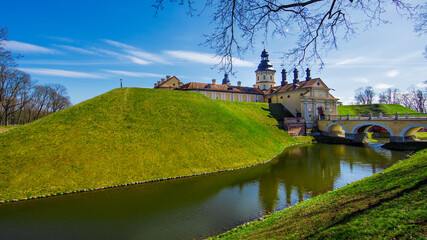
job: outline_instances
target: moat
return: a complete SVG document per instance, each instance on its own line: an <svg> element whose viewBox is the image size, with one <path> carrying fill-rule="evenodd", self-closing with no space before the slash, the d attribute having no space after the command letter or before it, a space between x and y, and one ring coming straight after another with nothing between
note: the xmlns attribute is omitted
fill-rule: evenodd
<svg viewBox="0 0 427 240"><path fill-rule="evenodd" d="M190 239L207 237L227 230L245 222L256 219L264 215L287 207L312 197L343 186L383 170L397 161L405 158L405 153L381 149L377 144L368 148L339 145L315 144L286 149L278 156L267 164L240 170L209 175L89 192L6 204L0 205L0 239Z"/></svg>

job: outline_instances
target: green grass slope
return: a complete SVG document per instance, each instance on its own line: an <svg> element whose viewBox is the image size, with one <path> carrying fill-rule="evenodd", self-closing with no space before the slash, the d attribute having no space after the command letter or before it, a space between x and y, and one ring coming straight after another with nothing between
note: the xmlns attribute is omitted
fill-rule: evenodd
<svg viewBox="0 0 427 240"><path fill-rule="evenodd" d="M252 222L215 237L212 239L342 239L425 239L427 235L427 148L406 160L400 162L381 172L331 192L318 196L289 208L265 217L261 220Z"/></svg>
<svg viewBox="0 0 427 240"><path fill-rule="evenodd" d="M199 93L135 88L123 88L114 90L31 123L0 134L0 200L5 200L107 186L155 179L193 174L241 167L265 161L277 154L283 147L296 141L285 132L276 128L277 122L270 114L267 104L220 101L210 99Z"/></svg>
<svg viewBox="0 0 427 240"><path fill-rule="evenodd" d="M397 104L367 104L365 105L348 105L338 106L338 114L341 115L345 115L349 114L350 115L367 114L371 113L376 114L382 113L387 114L401 113L403 114L407 112L408 113L420 113L416 111Z"/></svg>

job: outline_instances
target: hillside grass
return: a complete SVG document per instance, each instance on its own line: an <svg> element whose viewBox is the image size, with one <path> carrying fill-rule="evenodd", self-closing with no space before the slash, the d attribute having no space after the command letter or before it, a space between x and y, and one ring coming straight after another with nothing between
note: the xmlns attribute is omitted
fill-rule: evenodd
<svg viewBox="0 0 427 240"><path fill-rule="evenodd" d="M211 239L341 239L425 239L427 235L427 150L426 148L408 159L400 162L381 172L331 192L318 196L276 213L266 216L260 220L245 224Z"/></svg>
<svg viewBox="0 0 427 240"><path fill-rule="evenodd" d="M397 104L367 104L365 105L346 105L338 106L338 114L341 115L356 115L361 114L363 115L371 113L376 114L382 113L387 114L395 114L396 112L400 114L409 113L420 113L416 111Z"/></svg>
<svg viewBox="0 0 427 240"><path fill-rule="evenodd" d="M13 126L0 126L0 134L8 131L13 129L17 127L16 125L11 125Z"/></svg>
<svg viewBox="0 0 427 240"><path fill-rule="evenodd" d="M277 122L268 110L268 104L235 102L212 100L199 93L163 90L132 88L116 89L36 121L0 134L0 200L7 200L129 183L170 177L181 176L242 167L266 161L281 151L284 146L297 142L284 131L277 128Z"/></svg>

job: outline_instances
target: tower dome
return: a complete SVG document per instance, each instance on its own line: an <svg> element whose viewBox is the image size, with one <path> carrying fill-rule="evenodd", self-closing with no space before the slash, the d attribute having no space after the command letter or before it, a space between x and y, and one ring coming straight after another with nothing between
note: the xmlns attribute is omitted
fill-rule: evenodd
<svg viewBox="0 0 427 240"><path fill-rule="evenodd" d="M269 89L275 86L275 74L276 70L274 70L273 66L270 62L268 58L269 56L268 52L264 49L261 54L261 61L256 71L256 87L265 92Z"/></svg>

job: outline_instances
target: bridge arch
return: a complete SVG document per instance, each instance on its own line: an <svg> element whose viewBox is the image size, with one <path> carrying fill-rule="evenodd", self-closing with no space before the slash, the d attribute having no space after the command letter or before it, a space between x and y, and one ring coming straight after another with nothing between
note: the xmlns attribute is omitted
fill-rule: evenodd
<svg viewBox="0 0 427 240"><path fill-rule="evenodd" d="M390 136L394 136L394 134L392 130L388 127L382 124L375 122L371 122L367 123L361 123L357 125L354 127L353 128L351 132L353 134L357 134L359 129L363 127L367 127L368 128L374 126L378 126L383 128L387 130L390 134Z"/></svg>
<svg viewBox="0 0 427 240"><path fill-rule="evenodd" d="M326 129L326 132L329 133L329 131L338 131L337 127L341 127L344 131L346 133L348 133L347 129L341 124L339 123L332 123L328 125Z"/></svg>
<svg viewBox="0 0 427 240"><path fill-rule="evenodd" d="M406 127L401 131L400 135L401 137L412 136L416 134L416 132L422 128L427 128L427 124L414 124Z"/></svg>

